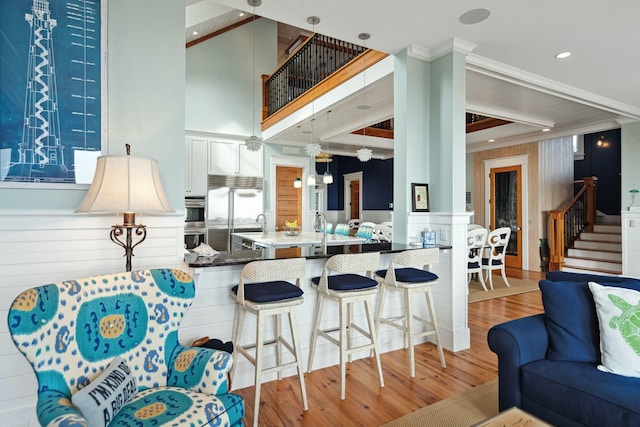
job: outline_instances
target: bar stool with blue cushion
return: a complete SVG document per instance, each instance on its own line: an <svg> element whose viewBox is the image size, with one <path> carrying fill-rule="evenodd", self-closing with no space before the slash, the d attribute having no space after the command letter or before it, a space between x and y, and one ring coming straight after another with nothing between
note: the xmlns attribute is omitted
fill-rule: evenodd
<svg viewBox="0 0 640 427"><path fill-rule="evenodd" d="M347 254L335 255L328 259L323 269L321 276L313 278L311 282L318 292L314 316L314 324L311 340L308 369L311 373L318 335L323 337L340 348L341 394L341 399L345 400L346 361L347 355L351 359L353 353L369 350L374 352L381 387L384 387L383 377L378 349L375 325L373 317L371 298L377 293L378 282L371 277L372 271L379 267L380 253ZM336 301L339 305L339 326L328 329L321 329L321 323L324 306L326 300ZM366 330L353 322L353 305L357 302L363 302L364 306L368 329ZM357 331L365 337L367 342L362 345L354 346L353 330ZM340 274L330 274L331 271ZM338 337L333 337L337 333Z"/></svg>
<svg viewBox="0 0 640 427"><path fill-rule="evenodd" d="M416 338L434 335L442 367L446 368L446 364L438 330L431 288L438 283L438 276L424 268L439 261L439 248L429 248L404 251L394 256L386 270L380 270L376 272L376 277L381 284L376 313L376 330L379 331L380 323L388 324L403 331L404 347L409 349L410 363L410 376L415 378L415 362L414 347ZM401 291L403 303L402 316L382 318L386 291ZM412 302L414 294L425 293L430 320L414 315ZM424 324L430 328L420 331L415 331L413 320L417 320Z"/></svg>
<svg viewBox="0 0 640 427"><path fill-rule="evenodd" d="M297 367L304 409L308 410L307 398L302 363L300 346L295 317L295 307L303 302L303 292L300 286L300 280L305 274L305 258L300 258L258 261L247 263L242 271L239 284L231 289L238 305L233 341L236 349L233 354L234 366L236 366L238 354L244 355L255 367L255 397L253 426L257 426L260 400L261 377L263 373L278 372L278 379L282 379L282 370L292 367ZM256 343L248 344L241 344L243 327L246 311L255 314L257 323L256 334ZM276 345L276 366L263 368L263 349L265 345ZM264 337L265 319L269 316L275 316L275 339L266 342ZM282 335L282 325L281 316L284 312L288 314L292 343L288 342ZM286 347L294 357L294 362L282 363L282 346ZM296 285L292 284L288 280L296 280Z"/></svg>

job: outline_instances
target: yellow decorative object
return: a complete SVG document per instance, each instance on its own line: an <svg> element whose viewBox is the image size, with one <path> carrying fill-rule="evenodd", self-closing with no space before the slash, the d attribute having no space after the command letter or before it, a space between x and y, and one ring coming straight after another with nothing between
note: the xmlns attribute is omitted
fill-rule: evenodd
<svg viewBox="0 0 640 427"><path fill-rule="evenodd" d="M179 355L176 360L174 366L177 371L182 372L186 371L189 367L197 354L197 350L187 350Z"/></svg>
<svg viewBox="0 0 640 427"><path fill-rule="evenodd" d="M12 310L30 311L34 308L37 303L38 297L37 293L34 289L30 289L23 292L16 298L11 307Z"/></svg>
<svg viewBox="0 0 640 427"><path fill-rule="evenodd" d="M298 223L297 218L296 220L292 222L285 220L285 226L288 227L297 227L298 225Z"/></svg>
<svg viewBox="0 0 640 427"><path fill-rule="evenodd" d="M112 315L106 316L100 321L100 332L102 337L107 338L114 338L120 336L124 331L126 324L124 316L120 314L116 314Z"/></svg>
<svg viewBox="0 0 640 427"><path fill-rule="evenodd" d="M146 406L140 409L133 414L136 419L143 420L149 419L157 416L165 412L167 408L165 404L160 402L157 402Z"/></svg>

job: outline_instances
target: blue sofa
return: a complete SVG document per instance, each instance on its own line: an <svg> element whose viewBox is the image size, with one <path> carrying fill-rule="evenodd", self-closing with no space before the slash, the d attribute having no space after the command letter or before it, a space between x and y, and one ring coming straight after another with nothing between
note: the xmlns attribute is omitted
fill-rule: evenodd
<svg viewBox="0 0 640 427"><path fill-rule="evenodd" d="M623 287L640 291L640 280L628 278L561 272L550 272L540 283L545 313L510 321L491 328L488 334L488 345L498 356L499 402L500 411L516 406L547 422L557 426L640 426L640 378L621 376L596 369L600 362L599 329L595 305L587 283L591 281L607 286Z"/></svg>

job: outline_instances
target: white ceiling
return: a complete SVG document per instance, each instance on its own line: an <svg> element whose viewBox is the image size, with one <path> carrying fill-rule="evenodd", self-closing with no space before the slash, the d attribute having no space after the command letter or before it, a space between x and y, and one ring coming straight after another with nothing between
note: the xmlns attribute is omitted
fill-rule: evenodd
<svg viewBox="0 0 640 427"><path fill-rule="evenodd" d="M467 58L467 111L512 120L513 124L467 134L467 152L573 134L589 133L616 127L624 120L640 120L640 24L640 3L636 0L617 0L613 2L598 0L540 0L536 1L464 0L405 0L398 2L379 0L326 0L313 2L305 0L263 0L255 14L310 31L313 27L307 23L307 17L314 15L322 19L315 27L316 32L359 44L358 34L365 31L371 34L367 47L393 54L407 48L432 55L452 44L454 38L475 47ZM393 109L392 78L383 76L376 82L367 75L367 80L376 86L366 87L367 104L374 106L364 114L354 107L362 103L357 94L334 105L320 105L316 108L315 135L332 142L331 151L341 148L350 151L362 143L362 139L346 132L360 127L365 119L368 123L391 116ZM185 0L187 7L186 38L192 37L193 28L200 26L200 36L213 25L225 26L239 14L234 9L251 12L252 8L243 0ZM308 143L310 136L301 132L311 124L302 117L277 133L279 139L298 140L301 145ZM482 7L490 11L489 19L474 25L464 25L458 19L465 11ZM371 140L366 143L381 157L387 156L391 147L375 148L378 142ZM574 54L565 60L556 60L553 55L566 49ZM546 126L552 129L541 137L541 129Z"/></svg>

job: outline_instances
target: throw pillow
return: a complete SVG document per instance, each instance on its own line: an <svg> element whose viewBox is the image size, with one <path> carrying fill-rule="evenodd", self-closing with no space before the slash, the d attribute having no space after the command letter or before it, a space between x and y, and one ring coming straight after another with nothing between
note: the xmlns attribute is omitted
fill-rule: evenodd
<svg viewBox="0 0 640 427"><path fill-rule="evenodd" d="M135 377L123 358L117 356L104 371L87 386L77 391L72 397L72 402L80 411L90 427L97 426L106 427L117 413L137 392L137 386Z"/></svg>
<svg viewBox="0 0 640 427"><path fill-rule="evenodd" d="M549 338L549 348L547 357L552 360L558 360L596 363L600 362L598 322L594 301L587 282L561 281L556 282L542 279L539 284L542 295L542 300L547 320L547 327ZM626 280L628 281L611 283L601 281L601 285L632 289L640 291L640 281L634 280Z"/></svg>
<svg viewBox="0 0 640 427"><path fill-rule="evenodd" d="M599 322L601 358L601 364L598 368L604 371L631 377L640 377L640 292L633 290L614 287L605 287L590 281L589 287L593 295Z"/></svg>

